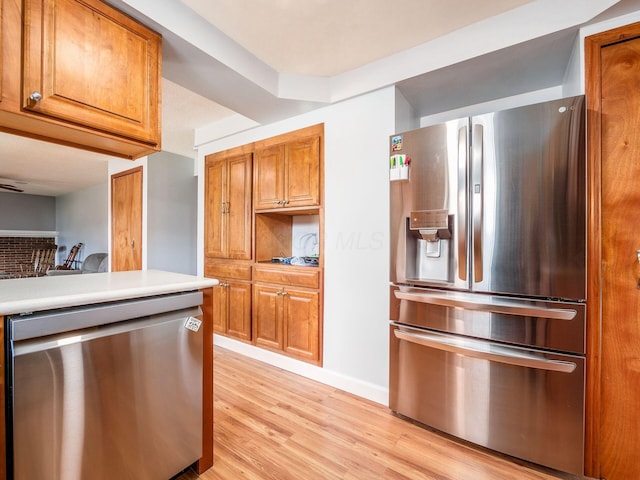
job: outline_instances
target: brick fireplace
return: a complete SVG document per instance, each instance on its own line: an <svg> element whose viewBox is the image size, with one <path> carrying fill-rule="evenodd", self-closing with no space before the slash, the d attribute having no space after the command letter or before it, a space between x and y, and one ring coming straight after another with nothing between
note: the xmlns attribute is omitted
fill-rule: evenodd
<svg viewBox="0 0 640 480"><path fill-rule="evenodd" d="M44 244L55 244L55 237L4 236L0 236L0 273L7 273L12 274L20 272L20 262L29 262L31 259L32 252L36 246Z"/></svg>

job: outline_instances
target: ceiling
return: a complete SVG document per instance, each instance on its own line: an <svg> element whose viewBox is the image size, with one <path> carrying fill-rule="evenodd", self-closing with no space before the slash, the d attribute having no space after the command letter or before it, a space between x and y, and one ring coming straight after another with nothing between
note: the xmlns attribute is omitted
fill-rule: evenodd
<svg viewBox="0 0 640 480"><path fill-rule="evenodd" d="M640 0L516 0L492 0L484 3L473 0L304 0L166 0L160 3L147 0L109 0L112 4L163 34L162 138L163 150L194 159L195 130L206 126L209 137L218 138L260 124L272 122L389 85L397 85L420 117L494 99L497 91L503 97L560 84L580 25L640 9ZM0 184L11 183L31 194L57 196L106 181L108 156L0 133ZM505 36L484 34L488 31L503 32Z"/></svg>
<svg viewBox="0 0 640 480"><path fill-rule="evenodd" d="M336 1L319 0L180 0L187 6L265 63L279 72L326 77L336 75L412 47L532 1L528 0L497 0L481 2L465 0L347 0Z"/></svg>

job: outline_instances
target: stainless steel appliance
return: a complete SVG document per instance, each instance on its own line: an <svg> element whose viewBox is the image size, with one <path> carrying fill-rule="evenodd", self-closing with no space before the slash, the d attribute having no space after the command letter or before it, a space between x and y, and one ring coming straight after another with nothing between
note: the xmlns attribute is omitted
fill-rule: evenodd
<svg viewBox="0 0 640 480"><path fill-rule="evenodd" d="M200 458L202 447L202 366L203 336L196 316L201 313L202 294L198 291L11 317L7 323L9 343L8 396L10 405L8 455L9 478L20 480L40 478L53 480L110 479L130 479L167 480Z"/></svg>
<svg viewBox="0 0 640 480"><path fill-rule="evenodd" d="M391 175L391 281L399 306L392 308L389 404L392 410L450 434L503 453L574 474L583 473L584 415L586 263L586 210L585 111L583 95L449 122L391 136L392 167L404 166L404 173Z"/></svg>

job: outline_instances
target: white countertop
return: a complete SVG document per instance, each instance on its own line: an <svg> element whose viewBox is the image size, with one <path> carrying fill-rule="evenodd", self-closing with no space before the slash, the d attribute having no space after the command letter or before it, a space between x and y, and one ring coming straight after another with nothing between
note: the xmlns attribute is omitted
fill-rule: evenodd
<svg viewBox="0 0 640 480"><path fill-rule="evenodd" d="M214 279L154 270L101 273L0 280L0 315L5 315L106 302L200 289L217 285L218 281Z"/></svg>

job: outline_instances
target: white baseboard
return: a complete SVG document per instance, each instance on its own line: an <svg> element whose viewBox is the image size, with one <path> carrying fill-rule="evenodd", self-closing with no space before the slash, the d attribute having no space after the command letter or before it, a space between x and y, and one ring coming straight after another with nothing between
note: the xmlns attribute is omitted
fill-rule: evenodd
<svg viewBox="0 0 640 480"><path fill-rule="evenodd" d="M214 335L214 344L224 348L293 373L345 391L383 405L388 406L388 389L332 371L303 362L220 335Z"/></svg>

